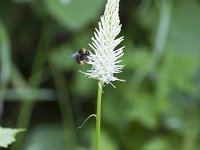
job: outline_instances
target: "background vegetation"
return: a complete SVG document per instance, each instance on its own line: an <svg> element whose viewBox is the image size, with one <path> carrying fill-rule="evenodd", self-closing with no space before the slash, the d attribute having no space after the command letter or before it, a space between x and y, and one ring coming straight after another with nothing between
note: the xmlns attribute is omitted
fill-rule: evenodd
<svg viewBox="0 0 200 150"><path fill-rule="evenodd" d="M96 111L97 82L84 76L77 70L85 70L91 66L85 65L81 66L68 57L78 49L83 47L88 48L95 28L100 17L103 13L106 0L0 0L0 110L1 126L17 128L27 128L27 132L17 135L17 141L8 149L18 150L92 150L94 145L94 134L95 122L94 118L90 119L82 129L76 130L88 116ZM102 112L102 125L101 142L102 150L195 150L200 149L200 116L200 70L199 66L200 42L200 0L120 0L120 17L122 25L122 35L126 36L122 45L126 46L123 61L126 65L122 73L117 76L126 79L126 83L115 82L116 89L109 85L104 88Z"/></svg>

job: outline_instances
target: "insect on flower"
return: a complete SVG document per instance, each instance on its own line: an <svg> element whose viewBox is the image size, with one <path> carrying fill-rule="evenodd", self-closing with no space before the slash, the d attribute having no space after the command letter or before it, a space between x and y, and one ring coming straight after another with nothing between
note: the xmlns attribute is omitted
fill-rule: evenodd
<svg viewBox="0 0 200 150"><path fill-rule="evenodd" d="M119 1L121 0L107 0L107 2L103 16L102 15L98 24L98 28L95 29L94 36L90 39L93 41L89 45L91 48L91 55L87 58L90 60L86 63L91 65L91 69L90 69L83 73L90 78L93 78L103 82L104 83L113 85L114 88L115 86L111 83L118 80L119 81L126 81L115 76L116 74L121 73L124 66L124 65L120 63L122 62L121 58L124 54L123 50L125 46L118 48L117 47L124 39L124 37L117 37L121 30L121 26L119 16Z"/></svg>
<svg viewBox="0 0 200 150"><path fill-rule="evenodd" d="M76 61L77 63L82 65L83 64L87 63L89 59L88 58L88 57L90 54L89 50L85 49L86 48L82 48L80 49L75 53L70 56L73 57Z"/></svg>

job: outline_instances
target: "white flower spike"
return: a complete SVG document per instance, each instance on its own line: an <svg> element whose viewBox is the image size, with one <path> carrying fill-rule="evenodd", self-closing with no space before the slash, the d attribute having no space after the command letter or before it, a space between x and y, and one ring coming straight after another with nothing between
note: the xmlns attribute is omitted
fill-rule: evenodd
<svg viewBox="0 0 200 150"><path fill-rule="evenodd" d="M92 53L90 50L91 56L90 54L88 64L92 64L92 68L86 72L83 73L90 78L94 78L103 82L104 83L114 85L110 82L118 80L120 81L124 81L114 76L114 74L120 73L124 65L120 65L121 60L118 59L124 55L123 50L124 47L115 50L116 46L120 44L123 39L123 37L117 38L116 40L117 35L121 32L121 27L119 17L119 1L121 0L107 0L107 2L104 14L100 19L99 24L98 22L99 28L100 29L96 29L95 28L96 32L94 32L94 37L91 38L93 42L89 46L93 49Z"/></svg>

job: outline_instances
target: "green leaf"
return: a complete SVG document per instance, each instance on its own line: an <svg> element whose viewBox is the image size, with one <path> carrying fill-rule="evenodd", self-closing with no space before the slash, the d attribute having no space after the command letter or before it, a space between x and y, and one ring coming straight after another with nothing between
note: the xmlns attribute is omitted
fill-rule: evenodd
<svg viewBox="0 0 200 150"><path fill-rule="evenodd" d="M15 138L16 134L20 132L24 131L24 129L18 129L4 128L0 127L0 147L7 148L9 144L13 143L16 139Z"/></svg>
<svg viewBox="0 0 200 150"><path fill-rule="evenodd" d="M60 0L54 0L48 1L50 0L44 0L45 5L49 14L53 17L61 24L65 27L72 29L78 29L84 26L94 19L98 16L100 16L100 11L105 1L103 0Z"/></svg>

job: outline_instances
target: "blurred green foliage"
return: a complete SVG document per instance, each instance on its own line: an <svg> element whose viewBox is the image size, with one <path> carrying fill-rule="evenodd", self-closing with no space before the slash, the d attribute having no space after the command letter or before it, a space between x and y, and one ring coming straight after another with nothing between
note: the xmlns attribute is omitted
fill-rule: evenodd
<svg viewBox="0 0 200 150"><path fill-rule="evenodd" d="M95 113L96 107L97 81L89 79L79 72L91 67L87 65L80 66L69 56L81 47L88 48L95 28L100 17L103 13L106 0L7 0L0 0L0 110L1 126L6 126L20 128L27 128L27 132L18 136L18 141L8 149L13 150L83 150L94 149L94 137L95 119L91 118L82 129L75 129L91 114ZM199 139L200 135L200 79L199 67L200 41L200 0L120 0L120 17L122 25L122 34L126 37L121 45L125 45L123 61L126 65L119 77L125 79L125 83L118 82L114 83L117 88L108 85L104 87L102 113L102 125L101 144L102 150L193 150L200 149Z"/></svg>

